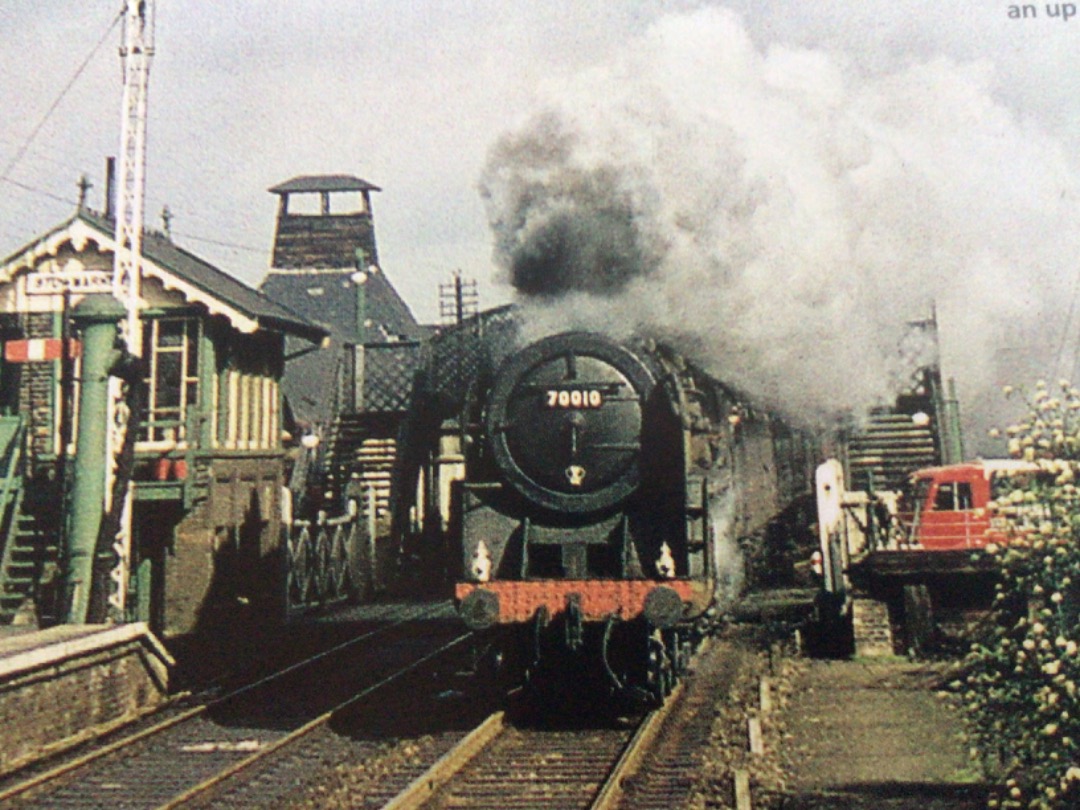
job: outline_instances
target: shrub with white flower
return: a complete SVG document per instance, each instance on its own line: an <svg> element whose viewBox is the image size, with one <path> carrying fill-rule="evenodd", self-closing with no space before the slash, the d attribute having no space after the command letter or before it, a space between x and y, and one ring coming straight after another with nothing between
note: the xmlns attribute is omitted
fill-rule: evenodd
<svg viewBox="0 0 1080 810"><path fill-rule="evenodd" d="M974 644L968 657L967 700L982 754L1000 771L1006 788L992 800L1001 808L1070 808L1080 806L1080 597L1080 489L1075 485L1080 467L1080 391L1061 380L1058 393L1041 381L1034 388L1027 417L1005 431L1011 454L1037 465L1038 474L1017 479L1014 490L995 498L994 514L1007 520L1009 541L985 549L996 559L1002 577L995 599L993 629Z"/></svg>

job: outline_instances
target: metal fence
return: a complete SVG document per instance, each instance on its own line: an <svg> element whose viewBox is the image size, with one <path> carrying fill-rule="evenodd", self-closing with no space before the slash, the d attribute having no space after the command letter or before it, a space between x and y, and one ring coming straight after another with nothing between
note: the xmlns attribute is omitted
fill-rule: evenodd
<svg viewBox="0 0 1080 810"><path fill-rule="evenodd" d="M373 553L370 535L357 509L348 514L328 518L325 512L320 512L315 520L294 520L289 526L287 542L288 556L287 589L288 609L292 611L324 606L366 597L371 587L370 575Z"/></svg>

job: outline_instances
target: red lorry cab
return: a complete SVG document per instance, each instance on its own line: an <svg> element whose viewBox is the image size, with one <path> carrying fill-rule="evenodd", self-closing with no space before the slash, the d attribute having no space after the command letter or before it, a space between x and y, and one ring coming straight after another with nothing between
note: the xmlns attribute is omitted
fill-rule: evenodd
<svg viewBox="0 0 1080 810"><path fill-rule="evenodd" d="M1034 472L1038 468L1026 462L1003 460L988 460L921 469L912 474L900 508L899 518L909 545L930 550L947 550L984 547L993 541L999 543L1008 539L986 508L990 502L1012 488L1009 478Z"/></svg>

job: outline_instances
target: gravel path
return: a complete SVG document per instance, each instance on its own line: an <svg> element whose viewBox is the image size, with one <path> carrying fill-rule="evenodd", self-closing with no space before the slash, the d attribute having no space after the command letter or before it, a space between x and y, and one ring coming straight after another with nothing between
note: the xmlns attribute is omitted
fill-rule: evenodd
<svg viewBox="0 0 1080 810"><path fill-rule="evenodd" d="M898 661L804 661L792 680L790 695L780 715L783 730L782 763L787 776L782 807L786 810L817 808L952 810L985 807L986 794L979 771L968 757L957 708L937 691L942 671L933 665Z"/></svg>

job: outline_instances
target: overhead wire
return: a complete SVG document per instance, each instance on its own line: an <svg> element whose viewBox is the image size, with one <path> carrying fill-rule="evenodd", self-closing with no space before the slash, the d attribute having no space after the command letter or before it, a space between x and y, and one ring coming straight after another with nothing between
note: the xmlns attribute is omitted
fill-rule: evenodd
<svg viewBox="0 0 1080 810"><path fill-rule="evenodd" d="M185 231L172 231L173 236L193 241L246 252L266 255L269 251L265 248L260 248L241 243L201 236ZM78 201L70 197L65 197L43 189L9 178L0 178L4 182L21 189L74 207L78 205ZM12 237L17 236L13 232Z"/></svg>
<svg viewBox="0 0 1080 810"><path fill-rule="evenodd" d="M194 241L210 244L217 246L240 250L258 254L267 254L270 250L263 248L258 248L248 245L205 237L196 236L190 233L173 231L173 235Z"/></svg>
<svg viewBox="0 0 1080 810"><path fill-rule="evenodd" d="M40 133L113 32L117 25L123 18L125 12L122 8L111 22L31 131L20 143L14 154L0 172L0 182L52 200L70 205L79 205L77 200L13 179L10 174L26 156ZM256 254L265 254L267 250L239 243L199 236L193 234L177 232L177 236L194 241L231 249L240 250ZM63 166L61 162L41 155L41 159ZM202 219L199 215L195 214L196 219ZM9 138L3 138L11 142L15 142Z"/></svg>
<svg viewBox="0 0 1080 810"><path fill-rule="evenodd" d="M74 74L57 96L40 120L23 142L0 174L0 181L10 181L10 173L21 160L36 137L80 77L111 34L124 15L125 11L121 10L112 21L106 30L77 69Z"/></svg>
<svg viewBox="0 0 1080 810"><path fill-rule="evenodd" d="M30 192L38 194L49 198L55 201L71 204L77 204L75 200L23 183L7 177L0 177L0 181Z"/></svg>
<svg viewBox="0 0 1080 810"><path fill-rule="evenodd" d="M78 201L72 196L65 196L10 178L0 178L1 182L51 200L73 206L78 205ZM211 238L190 233L184 233L174 231L175 235L201 242L248 251L254 253L267 253L266 249L230 241ZM49 155L62 153L50 153L36 147L27 153L35 159L76 173L80 171L79 167L70 162L57 159ZM172 213L186 219L190 218L209 225L221 219L218 217L210 217L185 206L178 208L170 202L169 207ZM181 165L174 161L174 165Z"/></svg>

